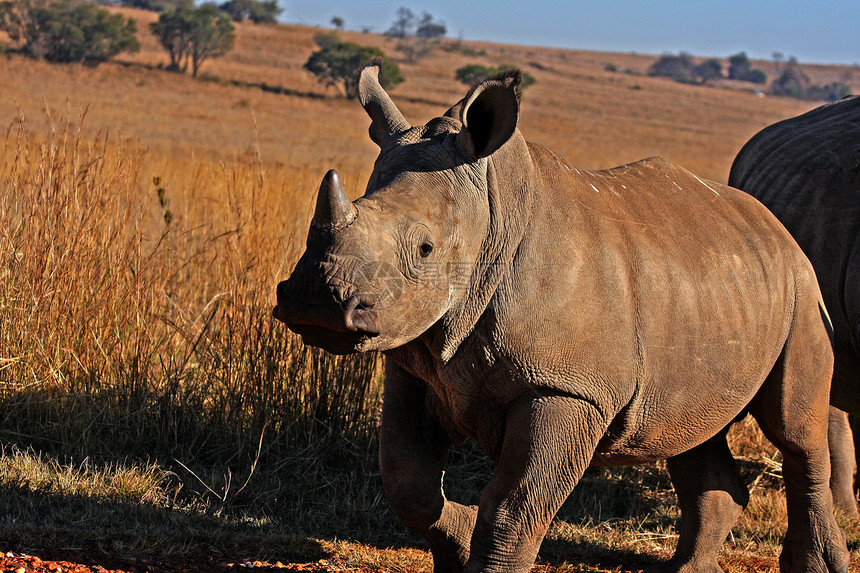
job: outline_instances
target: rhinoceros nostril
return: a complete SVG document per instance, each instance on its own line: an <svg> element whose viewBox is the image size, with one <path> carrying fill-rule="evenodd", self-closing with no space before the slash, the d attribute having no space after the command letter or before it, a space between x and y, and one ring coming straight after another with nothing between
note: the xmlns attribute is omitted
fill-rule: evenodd
<svg viewBox="0 0 860 573"><path fill-rule="evenodd" d="M360 331L372 335L378 335L380 331L378 316L374 302L364 297L358 296L353 296L344 304L344 319L346 328L351 331L355 332Z"/></svg>

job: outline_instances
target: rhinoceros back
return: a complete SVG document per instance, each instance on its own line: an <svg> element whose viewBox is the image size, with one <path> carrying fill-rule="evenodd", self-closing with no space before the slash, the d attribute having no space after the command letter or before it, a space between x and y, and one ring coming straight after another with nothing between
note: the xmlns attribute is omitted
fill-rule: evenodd
<svg viewBox="0 0 860 573"><path fill-rule="evenodd" d="M765 128L745 144L733 162L728 184L750 193L772 210L793 233L807 224L831 224L839 220L846 220L846 209L853 215L860 212L860 204L857 200L860 195L860 97L853 97L819 107L805 114L782 121Z"/></svg>
<svg viewBox="0 0 860 573"><path fill-rule="evenodd" d="M776 123L759 132L741 149L731 169L729 184L754 196L773 212L786 227L812 262L821 285L822 295L834 321L837 337L852 330L848 323L854 323L851 297L845 295L845 288L853 269L860 269L860 250L855 248L860 237L860 97L852 97L819 107L805 114Z"/></svg>

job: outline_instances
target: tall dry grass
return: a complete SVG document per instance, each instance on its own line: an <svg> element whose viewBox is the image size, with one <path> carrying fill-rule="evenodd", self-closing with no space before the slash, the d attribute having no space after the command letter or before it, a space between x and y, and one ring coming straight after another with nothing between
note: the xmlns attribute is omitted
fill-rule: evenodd
<svg viewBox="0 0 860 573"><path fill-rule="evenodd" d="M342 359L307 349L271 317L274 288L296 256L294 235L304 226L303 196L311 186L302 176L269 175L253 149L231 162L190 164L164 157L151 157L138 145L101 135L91 140L82 136L85 113L75 120L68 111L59 119L50 118L46 136L31 134L23 117L8 130L0 157L0 385L0 436L3 440L78 456L159 456L197 462L254 454L262 439L262 453L271 453L301 438L328 432L366 437L373 429L376 397L377 357Z"/></svg>

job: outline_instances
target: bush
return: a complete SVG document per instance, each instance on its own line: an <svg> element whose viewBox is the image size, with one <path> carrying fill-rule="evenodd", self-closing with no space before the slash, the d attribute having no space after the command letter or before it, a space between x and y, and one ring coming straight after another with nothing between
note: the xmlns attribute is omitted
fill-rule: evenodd
<svg viewBox="0 0 860 573"><path fill-rule="evenodd" d="M683 52L678 55L666 54L662 56L649 68L648 73L650 76L661 77L668 77L678 82L694 84L702 83L703 79L699 74L698 66L694 63L691 55ZM707 66L702 70L708 70Z"/></svg>
<svg viewBox="0 0 860 573"><path fill-rule="evenodd" d="M807 99L814 100L837 101L851 95L851 90L846 84L839 82L832 82L831 84L811 86L807 94Z"/></svg>
<svg viewBox="0 0 860 573"><path fill-rule="evenodd" d="M247 19L257 24L264 23L273 23L277 21L277 16L284 10L278 6L277 0L230 0L220 5L220 9L226 13L235 21L240 22Z"/></svg>
<svg viewBox="0 0 860 573"><path fill-rule="evenodd" d="M381 85L386 88L394 87L404 80L399 68L396 64L384 58L382 51L375 47L365 46L350 42L338 42L322 48L312 54L304 65L305 69L313 74L328 87L342 84L346 97L351 99L356 97L355 86L355 71L362 65L375 58L382 58L382 63L379 78Z"/></svg>
<svg viewBox="0 0 860 573"><path fill-rule="evenodd" d="M808 100L836 101L850 94L850 87L838 81L823 85L813 85L809 78L802 70L796 59L792 58L785 67L781 75L771 84L771 92L775 95L785 96Z"/></svg>
<svg viewBox="0 0 860 573"><path fill-rule="evenodd" d="M744 80L752 83L761 84L765 84L767 81L767 76L762 70L758 69L752 69L744 76Z"/></svg>
<svg viewBox="0 0 860 573"><path fill-rule="evenodd" d="M314 34L313 39L315 44L320 48L326 48L334 45L340 42L339 36L336 32L330 31L322 32Z"/></svg>
<svg viewBox="0 0 860 573"><path fill-rule="evenodd" d="M497 66L490 66L474 63L463 66L455 71L455 76L458 81L468 85L472 85L486 78L499 73L516 68L516 66L505 64ZM536 83L536 79L530 74L522 71L521 76L520 91L524 90L528 87Z"/></svg>
<svg viewBox="0 0 860 573"><path fill-rule="evenodd" d="M107 10L85 0L17 0L0 3L0 30L5 31L21 52L31 56L54 62L79 62L94 66L109 59L122 52L136 52L139 48L135 21L118 14L112 14Z"/></svg>
<svg viewBox="0 0 860 573"><path fill-rule="evenodd" d="M793 62L786 66L781 75L775 80L771 86L771 90L774 95L786 96L800 98L806 98L808 90L811 86L811 82L809 78L795 62Z"/></svg>
<svg viewBox="0 0 860 573"><path fill-rule="evenodd" d="M125 6L160 12L171 8L175 8L179 6L193 6L193 0L120 0L120 3Z"/></svg>

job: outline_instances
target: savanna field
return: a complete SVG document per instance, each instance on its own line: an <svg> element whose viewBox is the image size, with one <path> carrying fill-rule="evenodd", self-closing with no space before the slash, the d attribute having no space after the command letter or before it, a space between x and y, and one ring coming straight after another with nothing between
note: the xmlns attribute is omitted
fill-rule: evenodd
<svg viewBox="0 0 860 573"><path fill-rule="evenodd" d="M303 71L319 29L287 25L238 24L235 50L205 63L198 78L165 70L167 56L147 30L156 13L123 10L137 20L141 51L92 68L35 61L13 53L0 54L0 477L0 551L123 570L221 570L252 565L327 571L431 571L431 560L422 542L397 522L386 503L378 473L376 441L383 357L370 355L341 359L306 347L271 318L276 283L286 278L301 252L320 180L327 169L336 168L352 198L361 195L378 149L367 136L369 120L361 106ZM538 81L524 92L520 128L526 138L550 146L581 168L607 168L657 154L672 159L702 176L725 183L733 157L747 139L765 126L822 103L759 95L737 81L699 87L646 76L657 56L588 52L443 40L413 63L397 50L398 41L381 35L340 32L342 39L379 47L399 64L405 79L390 95L414 125L441 114L469 89L454 78L454 70L470 63L518 65ZM676 501L664 465L590 469L558 515L542 547L536 571L637 571L670 556L675 544ZM720 564L729 572L775 571L786 520L780 456L749 419L736 424L729 438L753 498L724 546ZM469 442L453 451L444 486L449 498L476 504L493 465ZM860 68L807 65L803 68L815 83L841 81L860 94ZM860 571L860 524L842 519L855 571ZM755 62L772 77L774 63Z"/></svg>

